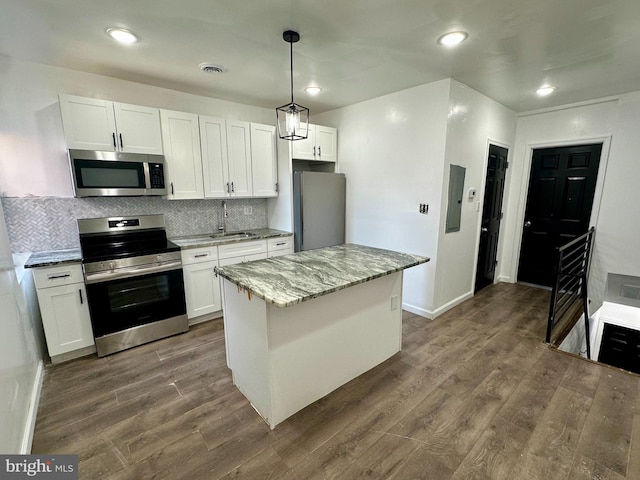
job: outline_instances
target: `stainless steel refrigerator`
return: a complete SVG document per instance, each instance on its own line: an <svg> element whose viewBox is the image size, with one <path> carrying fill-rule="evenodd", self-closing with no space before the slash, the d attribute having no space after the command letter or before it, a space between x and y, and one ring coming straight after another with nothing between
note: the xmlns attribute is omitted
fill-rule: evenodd
<svg viewBox="0 0 640 480"><path fill-rule="evenodd" d="M294 247L296 252L345 243L345 209L346 179L344 174L302 171L294 172L293 191L294 215Z"/></svg>

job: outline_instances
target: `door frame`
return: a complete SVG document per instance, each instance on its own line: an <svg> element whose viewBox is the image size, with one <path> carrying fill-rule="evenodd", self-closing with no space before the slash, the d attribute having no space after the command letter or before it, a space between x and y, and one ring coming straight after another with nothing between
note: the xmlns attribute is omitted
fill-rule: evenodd
<svg viewBox="0 0 640 480"><path fill-rule="evenodd" d="M474 295L478 264L478 260L482 222L482 211L484 207L484 198L486 187L486 182L490 145L493 145L508 149L507 162L511 162L513 154L512 146L504 142L488 138L486 142L484 154L482 175L480 191L477 193L476 197L480 203L480 208L477 217L475 237L473 275L471 280L470 289L471 295ZM507 206L505 200L508 194L508 186L510 182L510 171L507 167L505 175L505 183L503 193L503 198L502 211L504 212ZM502 222L500 228L501 235L499 233L496 258L500 259L502 254L505 222ZM499 281L500 276L497 270L494 279L494 284Z"/></svg>
<svg viewBox="0 0 640 480"><path fill-rule="evenodd" d="M510 276L512 283L516 283L523 237L523 228L531 171L533 151L537 149L575 146L598 143L602 143L602 149L590 219L589 226L596 226L598 222L607 167L610 154L612 135L578 138L556 141L538 142L528 143L525 148L524 160L515 226L516 232L515 237L516 241L512 253Z"/></svg>

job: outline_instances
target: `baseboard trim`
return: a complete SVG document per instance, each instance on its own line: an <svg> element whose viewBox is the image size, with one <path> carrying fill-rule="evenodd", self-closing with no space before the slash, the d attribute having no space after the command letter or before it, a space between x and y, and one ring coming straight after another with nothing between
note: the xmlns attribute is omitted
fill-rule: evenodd
<svg viewBox="0 0 640 480"><path fill-rule="evenodd" d="M431 315L430 311L427 310L416 306L404 303L403 302L402 308L407 311L416 315L429 319L434 319Z"/></svg>
<svg viewBox="0 0 640 480"><path fill-rule="evenodd" d="M502 275L497 277L497 282L508 283L515 283L511 277L511 276L506 275Z"/></svg>
<svg viewBox="0 0 640 480"><path fill-rule="evenodd" d="M21 454L30 454L31 452L32 445L38 408L41 395L44 376L44 362L40 359L39 361L30 400L29 406L23 439L20 451Z"/></svg>
<svg viewBox="0 0 640 480"><path fill-rule="evenodd" d="M403 309L409 312L428 319L434 319L463 302L473 297L474 293L470 291L453 300L442 306L438 308L433 310L429 310L418 307L403 302Z"/></svg>
<svg viewBox="0 0 640 480"><path fill-rule="evenodd" d="M442 306L436 309L431 312L432 316L434 319L460 304L465 301L473 297L474 293L470 291L456 298Z"/></svg>
<svg viewBox="0 0 640 480"><path fill-rule="evenodd" d="M223 316L223 312L224 311L221 310L207 314L204 314L200 316L189 319L189 325L190 327L195 325L209 321L217 318L221 318Z"/></svg>

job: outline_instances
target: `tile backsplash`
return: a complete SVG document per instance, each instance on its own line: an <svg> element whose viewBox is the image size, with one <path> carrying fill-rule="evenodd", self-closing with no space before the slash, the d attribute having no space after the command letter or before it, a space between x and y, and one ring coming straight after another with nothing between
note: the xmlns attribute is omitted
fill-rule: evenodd
<svg viewBox="0 0 640 480"><path fill-rule="evenodd" d="M222 200L166 200L159 197L126 197L74 198L52 197L3 197L2 201L9 236L14 253L44 251L79 247L76 219L85 218L140 215L145 214L164 214L168 237L214 233L222 223ZM227 231L268 227L267 201L263 199L227 199ZM253 214L245 214L245 210L250 210Z"/></svg>

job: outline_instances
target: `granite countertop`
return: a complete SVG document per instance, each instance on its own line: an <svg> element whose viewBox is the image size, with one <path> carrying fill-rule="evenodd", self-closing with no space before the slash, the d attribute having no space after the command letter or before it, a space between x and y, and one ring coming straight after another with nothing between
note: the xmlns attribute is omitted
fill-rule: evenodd
<svg viewBox="0 0 640 480"><path fill-rule="evenodd" d="M268 228L247 230L246 231L254 234L253 236L241 238L211 238L211 234L207 234L170 238L169 240L184 249L188 249L209 246L279 237L283 237L292 235L292 233ZM82 260L81 249L66 249L62 250L45 251L32 253L24 264L24 268L35 268L52 266L73 263L80 263Z"/></svg>
<svg viewBox="0 0 640 480"><path fill-rule="evenodd" d="M65 250L44 251L40 252L32 253L24 264L24 268L32 268L45 267L73 263L80 263L82 259L81 250L79 249L67 249Z"/></svg>
<svg viewBox="0 0 640 480"><path fill-rule="evenodd" d="M218 274L259 298L278 307L287 307L358 284L427 262L430 258L354 244L345 244L261 260L217 268Z"/></svg>
<svg viewBox="0 0 640 480"><path fill-rule="evenodd" d="M168 239L183 249L189 249L233 243L257 240L280 237L291 236L293 233L274 229L265 228L261 229L243 230L253 234L252 236L239 238L227 238L223 237L217 238L212 238L210 234L174 237Z"/></svg>

